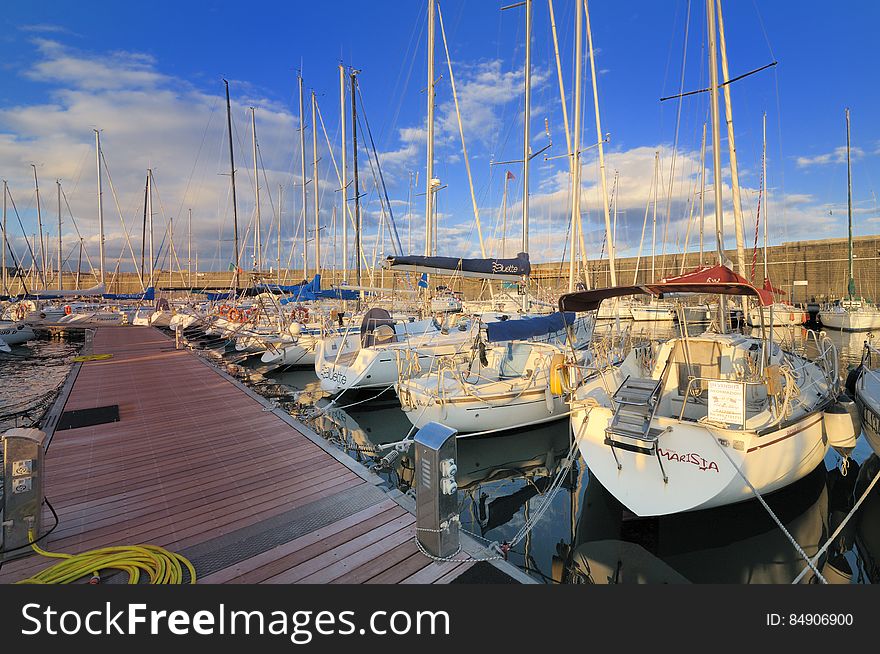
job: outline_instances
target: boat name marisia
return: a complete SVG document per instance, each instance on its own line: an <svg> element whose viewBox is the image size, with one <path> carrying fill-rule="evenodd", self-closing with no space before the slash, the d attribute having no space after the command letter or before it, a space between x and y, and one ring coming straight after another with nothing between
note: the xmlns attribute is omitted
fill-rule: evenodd
<svg viewBox="0 0 880 654"><path fill-rule="evenodd" d="M671 450L666 450L658 448L659 455L665 457L668 461L672 461L688 463L697 466L700 471L708 471L713 470L718 473L720 471L716 462L707 460L696 453L680 454Z"/></svg>

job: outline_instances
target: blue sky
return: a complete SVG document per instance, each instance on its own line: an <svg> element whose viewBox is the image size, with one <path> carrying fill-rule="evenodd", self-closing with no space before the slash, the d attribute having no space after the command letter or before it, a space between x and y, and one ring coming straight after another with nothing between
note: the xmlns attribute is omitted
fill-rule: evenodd
<svg viewBox="0 0 880 654"><path fill-rule="evenodd" d="M250 236L254 194L248 106L256 106L265 226L277 208L279 183L283 188L282 239L284 264L301 262L291 248L300 211L297 72L301 67L307 94L314 88L337 163L339 155L338 63L355 66L404 247L422 251L423 197L413 199L411 233L407 214L410 174L419 173L417 193L424 193L425 59L425 1L401 1L255 4L163 2L145 4L84 2L15 3L0 18L0 176L8 180L28 233L36 230L31 162L38 165L48 233L57 233L54 180L60 177L78 228L94 253L96 225L93 129L98 126L119 206L118 211L104 180L109 261L128 251L124 235L140 233L145 168L154 168L161 205L157 202L157 233L173 215L178 235L187 210L193 208L195 241L204 267L224 267L230 258L231 210L229 203L222 78L230 79L233 94L240 221ZM724 18L732 76L778 60L779 66L733 84L733 110L743 194L747 248L753 244L760 161L762 112L767 110L771 241L845 236L844 106L852 109L857 234L877 233L880 220L873 197L879 190L880 130L875 119L880 101L873 49L880 8L871 3L725 1ZM662 184L656 250L681 248L699 169L700 131L709 111L706 94L682 100L673 185L669 185L679 103L658 98L707 85L705 3L694 0L619 3L593 0L590 10L595 45L603 132L612 134L607 148L609 188L619 170L618 251L636 253L652 182L655 150L661 153ZM486 0L446 0L441 3L483 227L491 255L500 253L499 217L505 167L489 164L522 156L523 9L499 12L500 4ZM436 174L448 188L440 192L440 254L479 254L444 52L438 28ZM534 260L558 260L563 253L570 195L566 161L537 158L532 167L531 253ZM556 156L566 150L546 0L534 0L532 146L544 147L548 125ZM589 257L600 255L603 234L594 149L585 157L582 194ZM324 263L331 262L332 210L340 196L323 132L319 132L321 216L325 229ZM387 238L375 245L381 211L364 150L360 154L368 257L393 251ZM572 91L574 2L554 0L569 111ZM521 171L511 164L507 246L512 255L520 238ZM584 144L596 142L588 68L585 72ZM75 227L64 209L63 235L73 248ZM16 222L10 235L20 256L25 248ZM307 162L311 161L311 119L307 108ZM263 235L273 260L275 233ZM725 215L730 215L730 189L725 185ZM651 222L643 249L650 253ZM725 136L722 161L729 162ZM130 268L128 253L120 266Z"/></svg>

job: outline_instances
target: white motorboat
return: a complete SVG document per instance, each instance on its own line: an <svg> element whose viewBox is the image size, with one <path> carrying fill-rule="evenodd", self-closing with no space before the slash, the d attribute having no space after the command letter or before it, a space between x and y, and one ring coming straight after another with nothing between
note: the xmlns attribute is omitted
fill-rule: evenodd
<svg viewBox="0 0 880 654"><path fill-rule="evenodd" d="M844 430L858 433L849 412L841 422L839 410L826 419L826 410L836 406L838 387L835 347L828 337L822 339L820 355L814 362L783 349L771 340L731 333L708 333L635 346L620 366L608 368L595 378L588 379L576 389L571 405L571 424L581 452L590 470L613 495L638 516L670 514L731 504L754 497L753 488L763 495L793 483L821 464L828 447L828 423L839 438ZM560 307L567 310L595 310L603 299L634 293L663 295L671 292L749 294L769 303L769 296L721 265L641 287L625 287L570 294L560 298Z"/></svg>
<svg viewBox="0 0 880 654"><path fill-rule="evenodd" d="M8 346L19 345L35 338L35 332L29 325L20 322L4 321L0 321L0 340Z"/></svg>

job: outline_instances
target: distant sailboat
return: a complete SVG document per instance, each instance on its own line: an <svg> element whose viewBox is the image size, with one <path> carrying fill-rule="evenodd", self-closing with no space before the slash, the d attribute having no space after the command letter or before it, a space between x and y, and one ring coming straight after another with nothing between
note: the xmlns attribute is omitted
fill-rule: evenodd
<svg viewBox="0 0 880 654"><path fill-rule="evenodd" d="M880 329L880 310L856 296L853 266L852 205L851 163L850 150L850 115L848 107L846 111L847 148L848 238L848 267L849 275L847 297L838 304L821 310L818 315L822 325L829 328L845 331L867 331Z"/></svg>
<svg viewBox="0 0 880 654"><path fill-rule="evenodd" d="M802 310L788 303L777 301L767 307L756 305L750 310L748 316L749 324L755 328L764 324L771 326L781 326L803 325L807 318L807 314ZM770 283L768 264L768 227L769 217L767 207L766 138L766 111L763 116L762 184L763 186L761 195L764 212L764 271L764 289L776 294ZM761 207L759 203L759 213Z"/></svg>

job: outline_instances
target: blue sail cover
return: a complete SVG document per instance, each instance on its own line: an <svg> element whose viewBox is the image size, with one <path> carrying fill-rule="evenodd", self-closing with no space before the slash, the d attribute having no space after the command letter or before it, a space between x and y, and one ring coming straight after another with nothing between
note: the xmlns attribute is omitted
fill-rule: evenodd
<svg viewBox="0 0 880 654"><path fill-rule="evenodd" d="M103 294L103 299L114 300L134 300L153 301L155 298L155 287L149 287L143 293L125 294Z"/></svg>
<svg viewBox="0 0 880 654"><path fill-rule="evenodd" d="M512 277L528 276L530 272L530 265L528 253L519 253L515 259L469 259L450 257L402 256L389 256L384 263L385 268L437 274L455 274L465 277L473 277L487 279L508 279Z"/></svg>
<svg viewBox="0 0 880 654"><path fill-rule="evenodd" d="M225 300L229 300L234 299L236 295L234 292L216 293L208 292L204 292L204 294L209 301L213 302Z"/></svg>
<svg viewBox="0 0 880 654"><path fill-rule="evenodd" d="M318 292L317 296L322 299L358 300L360 296L359 292L354 290L346 289L330 288L332 289L322 290Z"/></svg>
<svg viewBox="0 0 880 654"><path fill-rule="evenodd" d="M524 340L563 331L569 325L575 321L576 314L572 312L557 312L547 316L492 322L487 324L487 341L492 342L499 342L515 340Z"/></svg>
<svg viewBox="0 0 880 654"><path fill-rule="evenodd" d="M263 291L290 293L296 294L304 290L315 293L321 291L321 274L316 274L314 278L309 282L303 284L291 285L283 285L264 283L256 286Z"/></svg>

